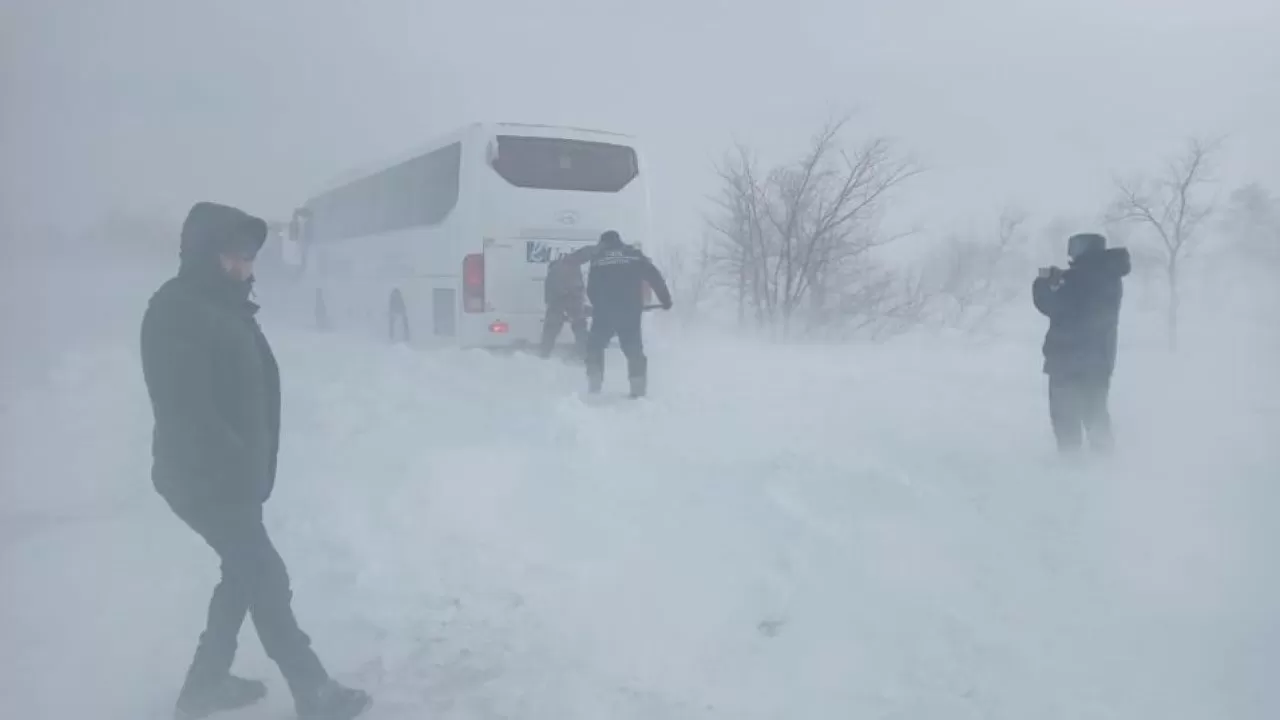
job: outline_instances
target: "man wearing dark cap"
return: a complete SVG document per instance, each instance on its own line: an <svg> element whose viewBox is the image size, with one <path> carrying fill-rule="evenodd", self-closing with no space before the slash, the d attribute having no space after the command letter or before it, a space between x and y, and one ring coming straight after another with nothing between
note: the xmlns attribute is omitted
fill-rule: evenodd
<svg viewBox="0 0 1280 720"><path fill-rule="evenodd" d="M648 258L639 249L623 243L619 233L607 230L601 236L591 260L587 284L587 294L592 306L592 321L588 335L585 361L588 378L588 393L596 394L602 389L604 369L604 350L615 335L627 360L631 397L643 397L647 391L647 359L643 351L642 330L642 316L644 309L644 287L646 283L652 288L664 310L672 308L672 299L664 278Z"/></svg>
<svg viewBox="0 0 1280 720"><path fill-rule="evenodd" d="M178 517L202 537L221 558L222 576L209 604L206 628L201 636L177 704L175 717L189 720L252 704L266 696L264 683L231 675L238 635L246 615L250 614L265 652L277 664L291 689L299 717L305 720L350 720L372 702L365 692L346 688L331 680L292 613L289 575L263 523L263 505L273 492L280 432L280 386L277 362L254 317L258 306L249 300L254 259L267 237L267 223L232 207L201 202L192 208L182 228L179 271L152 296L140 327L143 372L154 414L152 479L156 489Z"/></svg>
<svg viewBox="0 0 1280 720"><path fill-rule="evenodd" d="M1110 451L1114 443L1108 406L1108 395L1117 355L1118 320L1123 294L1122 280L1131 270L1130 254L1126 248L1107 249L1105 236L1087 233L1072 236L1068 242L1069 267L1065 270L1054 267L1042 269L1032 288L1034 306L1049 319L1049 327L1043 343L1044 371L1049 377L1049 400L1051 421L1059 449L1065 453L1081 449L1086 432L1091 447L1102 452Z"/></svg>

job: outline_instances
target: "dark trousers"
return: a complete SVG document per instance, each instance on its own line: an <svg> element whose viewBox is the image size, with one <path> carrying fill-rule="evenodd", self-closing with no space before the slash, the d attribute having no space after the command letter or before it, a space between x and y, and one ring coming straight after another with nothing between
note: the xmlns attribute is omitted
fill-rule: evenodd
<svg viewBox="0 0 1280 720"><path fill-rule="evenodd" d="M237 638L247 614L251 615L260 641L266 653L279 667L295 697L305 696L329 678L312 647L310 639L299 627L291 607L292 595L288 573L265 528L261 505L190 511L174 508L179 517L204 538L221 559L221 580L215 588L208 609L207 625L200 638L186 681L189 688L216 681L230 672L237 648Z"/></svg>
<svg viewBox="0 0 1280 720"><path fill-rule="evenodd" d="M1109 379L1074 376L1051 375L1049 379L1049 400L1051 421L1059 449L1063 451L1073 451L1081 448L1086 434L1093 449L1105 452L1112 450L1114 442L1108 406Z"/></svg>
<svg viewBox="0 0 1280 720"><path fill-rule="evenodd" d="M617 337L628 366L628 377L632 379L644 379L647 373L647 359L643 350L641 314L637 312L632 314L620 315L597 314L592 320L587 342L585 363L590 383L595 387L603 380L604 370L604 351L613 337Z"/></svg>
<svg viewBox="0 0 1280 720"><path fill-rule="evenodd" d="M542 357L549 357L565 322L569 322L574 336L575 346L580 356L584 353L588 331L584 303L580 298L572 298L556 299L548 303L543 328L540 350Z"/></svg>

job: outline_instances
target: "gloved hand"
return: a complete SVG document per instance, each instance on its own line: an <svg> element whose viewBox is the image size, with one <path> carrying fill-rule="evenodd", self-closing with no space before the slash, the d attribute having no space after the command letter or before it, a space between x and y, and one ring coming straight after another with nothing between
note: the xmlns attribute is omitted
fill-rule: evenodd
<svg viewBox="0 0 1280 720"><path fill-rule="evenodd" d="M673 303L669 300L661 305L664 311L668 311L672 309Z"/></svg>
<svg viewBox="0 0 1280 720"><path fill-rule="evenodd" d="M1052 267L1040 268L1039 273L1039 279L1046 281L1052 290L1057 290L1063 283L1065 279L1065 270L1052 265Z"/></svg>

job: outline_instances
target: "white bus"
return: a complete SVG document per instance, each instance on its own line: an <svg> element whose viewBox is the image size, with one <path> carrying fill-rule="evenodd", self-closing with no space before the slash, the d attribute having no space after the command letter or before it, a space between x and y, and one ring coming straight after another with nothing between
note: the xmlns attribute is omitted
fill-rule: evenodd
<svg viewBox="0 0 1280 720"><path fill-rule="evenodd" d="M601 131L521 124L477 123L434 140L428 147L352 177L315 195L296 211L290 233L299 248L299 278L314 297L315 322L322 328L353 331L416 344L485 347L537 344L544 314L543 283L550 260L596 241L604 230L616 229L629 244L642 245L650 238L649 197L640 149L630 136Z"/></svg>

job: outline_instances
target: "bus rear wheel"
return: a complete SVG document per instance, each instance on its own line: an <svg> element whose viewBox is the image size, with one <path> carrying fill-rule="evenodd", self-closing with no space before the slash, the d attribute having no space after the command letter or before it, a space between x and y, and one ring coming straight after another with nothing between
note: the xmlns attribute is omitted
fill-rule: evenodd
<svg viewBox="0 0 1280 720"><path fill-rule="evenodd" d="M406 304L400 290L394 290L390 297L388 308L388 334L389 342L397 343L397 327L400 331L400 341L408 344L411 338Z"/></svg>

